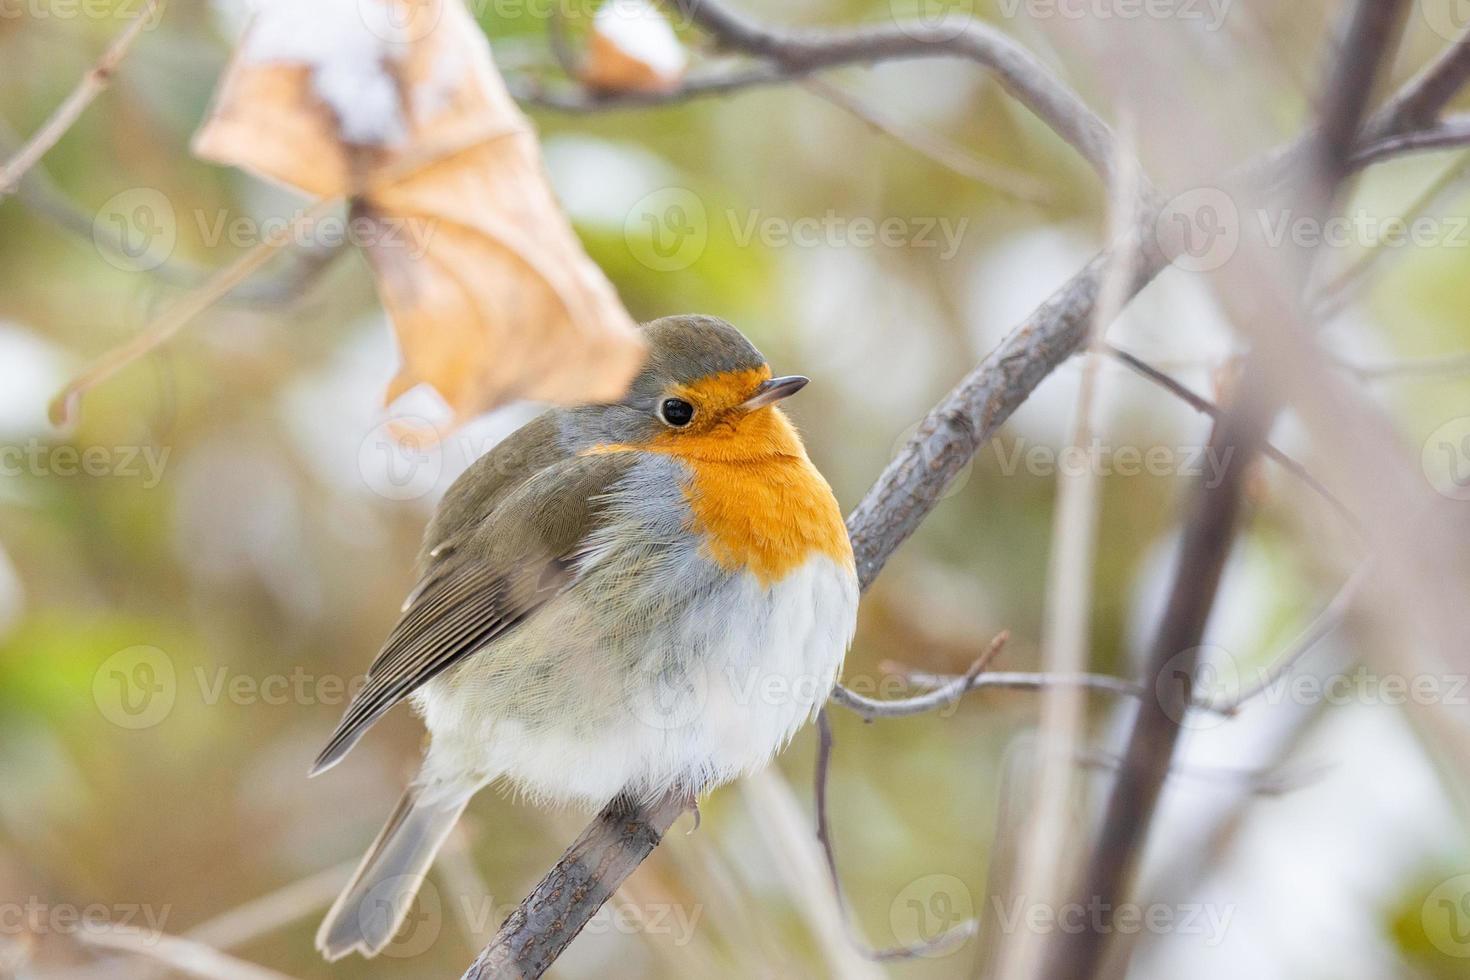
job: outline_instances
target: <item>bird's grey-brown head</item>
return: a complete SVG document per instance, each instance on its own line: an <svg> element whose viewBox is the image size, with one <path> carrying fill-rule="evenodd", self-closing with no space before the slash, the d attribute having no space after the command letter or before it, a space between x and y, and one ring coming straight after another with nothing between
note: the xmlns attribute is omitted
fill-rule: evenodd
<svg viewBox="0 0 1470 980"><path fill-rule="evenodd" d="M798 376L774 378L767 360L743 334L724 320L706 315L679 315L661 318L641 325L650 346L647 362L622 400L612 405L590 406L569 411L566 416L575 441L580 443L645 445L661 438L708 436L737 431L739 422L803 388L808 379Z"/></svg>

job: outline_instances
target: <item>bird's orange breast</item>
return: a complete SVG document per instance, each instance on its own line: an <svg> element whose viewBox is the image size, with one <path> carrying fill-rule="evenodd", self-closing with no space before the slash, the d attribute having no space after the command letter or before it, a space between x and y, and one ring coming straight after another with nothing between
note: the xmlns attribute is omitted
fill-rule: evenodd
<svg viewBox="0 0 1470 980"><path fill-rule="evenodd" d="M819 554L852 568L854 558L839 507L827 482L804 455L793 457L784 456L753 463L714 461L699 459L686 460L693 474L687 494L696 531L705 535L705 547L711 559L727 570L750 570L764 586L778 582Z"/></svg>
<svg viewBox="0 0 1470 980"><path fill-rule="evenodd" d="M691 473L685 492L690 508L692 530L703 537L706 554L725 570L749 570L765 586L778 582L816 556L825 556L850 569L856 566L840 508L828 483L808 458L794 427L779 409L767 408L706 433L670 432L642 445L602 445L592 452L637 450L671 456L681 461Z"/></svg>

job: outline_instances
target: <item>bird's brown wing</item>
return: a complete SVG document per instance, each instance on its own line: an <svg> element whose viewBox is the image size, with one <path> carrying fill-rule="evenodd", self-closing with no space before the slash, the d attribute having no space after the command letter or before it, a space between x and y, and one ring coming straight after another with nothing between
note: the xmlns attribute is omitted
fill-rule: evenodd
<svg viewBox="0 0 1470 980"><path fill-rule="evenodd" d="M356 695L311 770L315 775L338 762L377 719L424 683L516 627L551 598L575 584L578 553L590 533L598 528L606 491L632 464L628 453L574 457L547 467L519 485L451 548L432 561L400 619L370 667L366 684Z"/></svg>

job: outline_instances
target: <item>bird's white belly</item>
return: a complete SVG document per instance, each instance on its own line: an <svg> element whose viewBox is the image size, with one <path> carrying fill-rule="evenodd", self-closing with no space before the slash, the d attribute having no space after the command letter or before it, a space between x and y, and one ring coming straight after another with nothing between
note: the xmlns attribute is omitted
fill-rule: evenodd
<svg viewBox="0 0 1470 980"><path fill-rule="evenodd" d="M773 585L763 587L750 572L713 574L704 559L685 555L677 569L661 568L698 591L698 598L667 609L634 593L614 608L589 609L569 595L550 604L511 635L425 687L416 698L433 738L424 771L428 782L455 793L503 776L519 791L542 801L601 804L623 791L644 797L675 787L698 791L762 768L825 701L835 681L855 623L858 589L851 569L818 555ZM621 624L615 637L599 626L611 617Z"/></svg>

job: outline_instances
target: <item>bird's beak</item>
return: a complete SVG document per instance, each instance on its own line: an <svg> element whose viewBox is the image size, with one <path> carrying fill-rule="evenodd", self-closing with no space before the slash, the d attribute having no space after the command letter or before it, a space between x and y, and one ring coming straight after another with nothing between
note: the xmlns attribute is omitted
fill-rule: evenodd
<svg viewBox="0 0 1470 980"><path fill-rule="evenodd" d="M739 406L747 411L753 411L773 404L794 394L807 385L810 379L804 376L794 375L774 378L763 382L757 389L754 395Z"/></svg>

